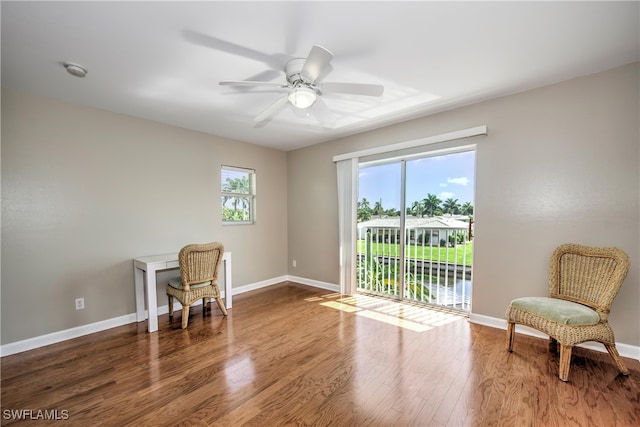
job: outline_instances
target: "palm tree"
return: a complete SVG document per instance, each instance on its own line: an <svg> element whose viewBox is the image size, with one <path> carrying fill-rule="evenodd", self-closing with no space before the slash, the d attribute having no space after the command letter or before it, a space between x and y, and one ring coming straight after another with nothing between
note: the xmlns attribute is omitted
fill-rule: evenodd
<svg viewBox="0 0 640 427"><path fill-rule="evenodd" d="M358 203L358 209L369 210L371 209L369 201L365 198L364 198L359 202Z"/></svg>
<svg viewBox="0 0 640 427"><path fill-rule="evenodd" d="M399 211L395 208L390 208L384 212L387 216L391 217L400 215L400 211Z"/></svg>
<svg viewBox="0 0 640 427"><path fill-rule="evenodd" d="M375 215L382 216L384 213L384 209L382 205L382 199L379 200L381 201L376 202L373 209L373 214Z"/></svg>
<svg viewBox="0 0 640 427"><path fill-rule="evenodd" d="M415 201L412 205L411 209L414 216L418 217L416 216L424 217L424 209L423 204L419 201Z"/></svg>
<svg viewBox="0 0 640 427"><path fill-rule="evenodd" d="M245 176L241 177L231 178L227 178L223 186L223 191L231 193L245 194L249 194L249 182L248 177Z"/></svg>
<svg viewBox="0 0 640 427"><path fill-rule="evenodd" d="M434 217L439 208L442 201L434 194L429 193L426 198L422 200L422 203L425 211L429 217Z"/></svg>
<svg viewBox="0 0 640 427"><path fill-rule="evenodd" d="M473 205L469 202L466 202L462 205L461 210L461 214L471 216L469 215L473 215L473 211L474 211Z"/></svg>
<svg viewBox="0 0 640 427"><path fill-rule="evenodd" d="M226 178L225 182L222 187L223 193L228 193L223 196L223 206L225 206L227 202L231 200L232 204L232 208L225 211L224 218L237 220L240 219L247 219L249 204L249 200L244 197L234 195L237 194L250 194L249 181L248 177L244 176L242 177ZM242 205L241 209L238 205Z"/></svg>
<svg viewBox="0 0 640 427"><path fill-rule="evenodd" d="M449 214L451 215L459 213L460 206L458 202L458 199L454 199L450 198L443 202L443 208L444 212Z"/></svg>
<svg viewBox="0 0 640 427"><path fill-rule="evenodd" d="M358 205L357 218L359 222L366 221L370 219L372 214L372 211L369 202L366 198L363 198L362 200L358 202Z"/></svg>

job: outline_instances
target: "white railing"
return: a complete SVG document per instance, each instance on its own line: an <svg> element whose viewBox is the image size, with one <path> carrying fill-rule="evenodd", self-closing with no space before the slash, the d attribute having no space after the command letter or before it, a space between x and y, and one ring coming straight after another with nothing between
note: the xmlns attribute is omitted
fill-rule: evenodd
<svg viewBox="0 0 640 427"><path fill-rule="evenodd" d="M469 230L460 228L407 228L405 235L404 288L403 299L428 304L435 304L466 311L470 309L471 286L471 259L473 243L469 239ZM400 237L398 228L360 227L357 249L357 289L362 292L378 294L395 298L400 298L400 276L403 270L399 268L400 258Z"/></svg>

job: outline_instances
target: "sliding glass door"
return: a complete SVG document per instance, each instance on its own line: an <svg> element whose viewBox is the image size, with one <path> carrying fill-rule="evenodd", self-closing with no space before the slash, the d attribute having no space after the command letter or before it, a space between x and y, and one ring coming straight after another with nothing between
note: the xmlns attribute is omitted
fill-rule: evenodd
<svg viewBox="0 0 640 427"><path fill-rule="evenodd" d="M358 184L356 284L359 292L367 293L428 304L435 304L468 311L470 304L473 242L473 189L475 150L461 152L416 156L360 163Z"/></svg>

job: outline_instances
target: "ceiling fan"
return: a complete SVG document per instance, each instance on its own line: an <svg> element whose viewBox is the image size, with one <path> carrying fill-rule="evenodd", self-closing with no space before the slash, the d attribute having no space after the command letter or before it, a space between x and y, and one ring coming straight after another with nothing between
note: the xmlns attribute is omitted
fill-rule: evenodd
<svg viewBox="0 0 640 427"><path fill-rule="evenodd" d="M253 120L259 122L266 120L275 114L289 102L295 107L305 109L311 107L324 93L341 93L370 96L381 96L384 89L382 85L358 83L320 82L321 78L332 70L330 63L333 58L332 52L318 45L314 45L307 58L297 58L289 60L284 67L287 83L280 83L261 81L221 81L219 85L266 87L286 89L288 94L278 99L270 105Z"/></svg>

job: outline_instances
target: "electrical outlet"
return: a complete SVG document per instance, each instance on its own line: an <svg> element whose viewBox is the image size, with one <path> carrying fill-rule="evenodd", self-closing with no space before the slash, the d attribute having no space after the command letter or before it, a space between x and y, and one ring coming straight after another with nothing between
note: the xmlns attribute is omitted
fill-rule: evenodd
<svg viewBox="0 0 640 427"><path fill-rule="evenodd" d="M85 308L85 303L84 298L76 298L75 301L75 306L76 310L80 310Z"/></svg>
<svg viewBox="0 0 640 427"><path fill-rule="evenodd" d="M292 267L296 267L297 265L297 264L296 260L292 260Z"/></svg>

